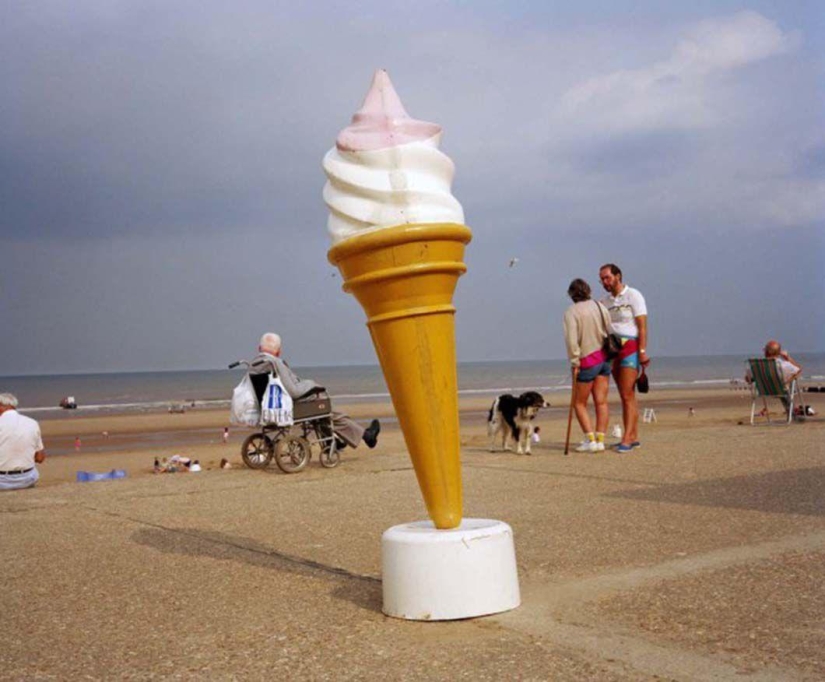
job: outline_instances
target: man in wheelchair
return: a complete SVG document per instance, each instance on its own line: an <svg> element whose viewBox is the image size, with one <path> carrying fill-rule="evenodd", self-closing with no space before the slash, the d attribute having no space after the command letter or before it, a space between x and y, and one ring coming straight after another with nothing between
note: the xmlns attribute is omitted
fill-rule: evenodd
<svg viewBox="0 0 825 682"><path fill-rule="evenodd" d="M309 379L300 379L281 357L281 340L280 335L270 332L261 337L258 348L258 353L249 366L249 374L259 400L261 400L268 382L268 376L272 371L279 377L286 391L295 402L309 400L318 393L325 392L324 387ZM366 429L347 415L333 411L333 431L336 437L338 450L347 445L356 448L362 440L371 448L375 448L380 430L380 422L374 418Z"/></svg>

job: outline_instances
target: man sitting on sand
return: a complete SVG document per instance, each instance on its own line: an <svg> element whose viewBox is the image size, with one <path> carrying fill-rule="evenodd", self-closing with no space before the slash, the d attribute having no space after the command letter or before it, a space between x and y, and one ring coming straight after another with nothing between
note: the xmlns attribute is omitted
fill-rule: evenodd
<svg viewBox="0 0 825 682"><path fill-rule="evenodd" d="M43 462L46 457L39 426L36 421L17 412L18 399L10 393L0 393L0 491L33 487L39 479L39 472L35 465Z"/></svg>
<svg viewBox="0 0 825 682"><path fill-rule="evenodd" d="M277 334L269 332L261 337L258 348L258 354L250 364L249 374L253 376L273 372L279 377L287 393L296 401L311 397L314 393L325 390L312 380L299 378L281 357L281 337ZM374 418L366 429L343 413L333 412L333 430L337 440L339 449L347 445L356 448L362 439L370 449L375 447L380 429L380 422Z"/></svg>

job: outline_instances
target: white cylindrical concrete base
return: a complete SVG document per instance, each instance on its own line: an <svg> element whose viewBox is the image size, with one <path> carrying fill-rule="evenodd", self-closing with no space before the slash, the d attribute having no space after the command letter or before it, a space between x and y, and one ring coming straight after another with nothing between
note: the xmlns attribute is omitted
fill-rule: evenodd
<svg viewBox="0 0 825 682"><path fill-rule="evenodd" d="M390 527L382 536L383 594L383 612L390 616L414 620L447 620L469 618L512 610L520 604L520 597L512 529L508 524L494 520L465 518L457 529L439 530L428 520Z"/></svg>

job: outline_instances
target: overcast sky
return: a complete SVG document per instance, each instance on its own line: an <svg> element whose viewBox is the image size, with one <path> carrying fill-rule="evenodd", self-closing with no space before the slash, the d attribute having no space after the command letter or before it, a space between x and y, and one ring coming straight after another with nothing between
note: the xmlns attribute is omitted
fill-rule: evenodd
<svg viewBox="0 0 825 682"><path fill-rule="evenodd" d="M474 234L456 296L459 361L562 358L561 322L569 280L582 276L596 288L598 265L614 260L648 300L651 356L757 352L767 337L777 337L792 351L825 351L825 13L819 0L762 2L472 1L279 2L271 1L44 2L31 0L0 5L0 374L215 368L252 353L260 333L281 332L292 365L375 363L362 311L329 264L321 159L363 99L375 68L386 68L410 115L444 126L443 149L456 163L454 190Z"/></svg>

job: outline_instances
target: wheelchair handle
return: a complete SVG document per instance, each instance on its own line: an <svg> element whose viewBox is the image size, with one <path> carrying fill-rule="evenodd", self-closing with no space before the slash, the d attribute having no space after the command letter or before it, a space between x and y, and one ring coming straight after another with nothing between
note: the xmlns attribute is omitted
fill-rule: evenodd
<svg viewBox="0 0 825 682"><path fill-rule="evenodd" d="M228 369L233 369L239 366L244 365L248 367L249 366L249 362L245 360L238 360L228 365Z"/></svg>

